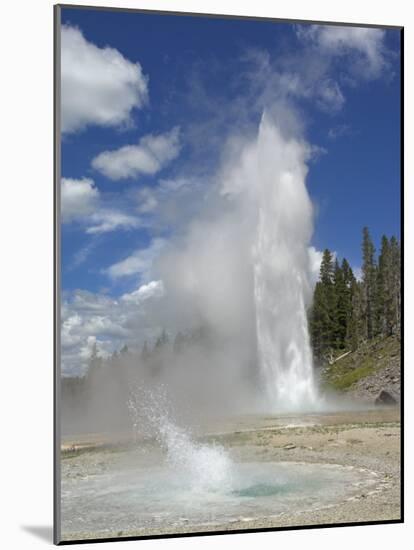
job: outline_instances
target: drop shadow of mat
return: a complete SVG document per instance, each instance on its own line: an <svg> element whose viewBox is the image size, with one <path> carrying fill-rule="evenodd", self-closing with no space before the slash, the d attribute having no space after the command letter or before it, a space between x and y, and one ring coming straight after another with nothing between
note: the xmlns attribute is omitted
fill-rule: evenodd
<svg viewBox="0 0 414 550"><path fill-rule="evenodd" d="M38 538L47 542L53 543L53 526L32 526L24 525L20 528Z"/></svg>

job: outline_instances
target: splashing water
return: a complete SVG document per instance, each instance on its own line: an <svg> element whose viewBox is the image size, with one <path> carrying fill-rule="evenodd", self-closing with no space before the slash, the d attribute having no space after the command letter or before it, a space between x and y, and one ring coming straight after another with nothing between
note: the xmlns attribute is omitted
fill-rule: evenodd
<svg viewBox="0 0 414 550"><path fill-rule="evenodd" d="M189 434L168 420L160 426L160 438L166 449L168 462L174 470L181 470L187 474L188 483L192 489L200 491L215 491L220 490L231 485L232 473L232 462L230 458L223 448L217 445L213 445L199 444L192 440Z"/></svg>
<svg viewBox="0 0 414 550"><path fill-rule="evenodd" d="M179 427L173 419L173 414L171 405L168 401L165 391L161 387L157 392L135 390L129 400L129 408L132 414L135 430L140 430L154 435L161 448L165 450L167 464L174 474L179 476L183 480L189 490L194 492L219 491L231 487L233 463L228 453L220 445L214 444L207 445L196 442L189 431ZM143 430L139 418L144 418L145 426Z"/></svg>
<svg viewBox="0 0 414 550"><path fill-rule="evenodd" d="M286 139L265 113L260 125L257 143L257 186L259 215L254 250L254 289L258 348L261 372L271 410L314 408L317 398L313 377L313 362L308 330L306 307L311 294L309 279L308 247L312 232L312 205L305 185L306 161L309 155L309 148L304 144L293 139Z"/></svg>

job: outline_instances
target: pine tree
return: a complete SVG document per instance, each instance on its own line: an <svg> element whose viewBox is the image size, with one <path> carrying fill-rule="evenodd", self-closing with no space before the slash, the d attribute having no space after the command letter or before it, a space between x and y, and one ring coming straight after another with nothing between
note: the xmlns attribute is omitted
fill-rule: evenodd
<svg viewBox="0 0 414 550"><path fill-rule="evenodd" d="M391 272L390 276L391 282L390 284L391 288L391 295L392 297L390 317L392 318L392 326L393 324L392 333L400 333L401 321L401 256L400 245L395 236L392 236L390 240L390 254Z"/></svg>
<svg viewBox="0 0 414 550"><path fill-rule="evenodd" d="M324 293L322 284L319 280L316 284L314 291L313 304L309 321L310 333L313 351L315 359L321 361L323 358L326 340L325 327L327 323L326 320L326 307L324 301Z"/></svg>
<svg viewBox="0 0 414 550"><path fill-rule="evenodd" d="M376 334L386 336L391 334L393 321L392 316L392 296L391 287L392 283L391 276L391 258L389 241L385 235L382 237L380 254L378 260L378 271L376 284Z"/></svg>
<svg viewBox="0 0 414 550"><path fill-rule="evenodd" d="M168 335L165 329L163 329L160 336L157 339L155 343L154 349L157 350L161 349L162 348L166 345L168 344L169 340Z"/></svg>
<svg viewBox="0 0 414 550"><path fill-rule="evenodd" d="M359 294L360 290L349 262L344 258L341 266L343 275L344 287L343 307L346 312L346 329L345 334L344 347L356 349L358 345L358 336L359 324L358 320L359 310L358 312Z"/></svg>
<svg viewBox="0 0 414 550"><path fill-rule="evenodd" d="M396 238L383 236L377 265L375 258L375 248L366 226L363 230L362 253L362 281L357 280L347 260L343 259L341 264L334 262L332 253L327 249L323 252L319 281L315 284L313 304L309 314L309 327L314 356L319 361L324 362L332 353L345 349L356 350L362 341L377 336L386 337L400 332L401 316L401 257L400 244Z"/></svg>
<svg viewBox="0 0 414 550"><path fill-rule="evenodd" d="M122 355L127 355L129 352L128 347L125 343L124 346L121 348L120 353Z"/></svg>
<svg viewBox="0 0 414 550"><path fill-rule="evenodd" d="M145 339L141 352L141 358L144 362L145 361L149 358L150 354L150 350L149 352L147 341Z"/></svg>
<svg viewBox="0 0 414 550"><path fill-rule="evenodd" d="M351 313L349 321L347 337L351 350L355 351L358 347L362 338L363 330L365 323L363 316L363 295L362 284L355 279L351 282Z"/></svg>
<svg viewBox="0 0 414 550"><path fill-rule="evenodd" d="M364 335L367 339L371 339L374 335L375 325L375 303L376 281L375 249L367 227L363 227L363 233L362 252L363 258L362 271L363 275L362 280L363 300L364 316L365 320L364 327Z"/></svg>
<svg viewBox="0 0 414 550"><path fill-rule="evenodd" d="M184 335L180 332L179 331L176 335L173 346L173 350L175 354L181 353L181 352L184 348L186 339Z"/></svg>
<svg viewBox="0 0 414 550"><path fill-rule="evenodd" d="M334 278L334 268L333 255L329 249L325 249L323 253L320 269L320 280L326 288L333 284Z"/></svg>
<svg viewBox="0 0 414 550"><path fill-rule="evenodd" d="M96 340L93 344L88 364L87 379L87 383L89 387L91 387L101 372L102 363L102 359L99 355Z"/></svg>
<svg viewBox="0 0 414 550"><path fill-rule="evenodd" d="M334 346L335 334L335 324L334 320L335 310L334 268L333 257L332 253L328 249L324 249L320 270L320 279L315 286L313 306L310 316L310 325L311 339L314 351L315 358L322 361Z"/></svg>
<svg viewBox="0 0 414 550"><path fill-rule="evenodd" d="M334 328L334 340L333 342L335 349L340 350L344 348L347 329L347 323L349 304L349 295L345 280L344 272L337 259L335 262L334 279L334 285L335 305L333 318Z"/></svg>

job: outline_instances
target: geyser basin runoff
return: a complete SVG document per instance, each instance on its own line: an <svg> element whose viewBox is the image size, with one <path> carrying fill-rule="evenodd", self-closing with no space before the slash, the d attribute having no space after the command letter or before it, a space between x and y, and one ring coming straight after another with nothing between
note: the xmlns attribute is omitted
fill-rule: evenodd
<svg viewBox="0 0 414 550"><path fill-rule="evenodd" d="M159 533L202 531L210 526L219 526L224 529L231 529L234 522L245 522L323 508L351 498L362 491L372 489L376 482L376 475L369 471L334 465L262 462L233 463L231 474L226 481L198 484L194 478L188 476L184 468L179 471L164 463L150 467L141 465L130 466L128 470L113 470L102 455L98 460L99 470L95 475L84 476L79 472L77 476L63 477L62 494L62 536L64 540L79 537L96 538L130 534L141 535ZM137 461L137 456L131 456L130 464Z"/></svg>

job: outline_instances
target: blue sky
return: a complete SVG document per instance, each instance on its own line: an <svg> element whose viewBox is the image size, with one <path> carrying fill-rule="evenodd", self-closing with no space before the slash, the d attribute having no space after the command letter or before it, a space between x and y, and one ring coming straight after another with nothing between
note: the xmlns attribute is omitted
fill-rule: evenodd
<svg viewBox="0 0 414 550"><path fill-rule="evenodd" d="M203 199L218 176L228 141L237 136L255 135L263 110L282 103L296 133L314 148L308 166L307 187L316 211L312 245L318 250L327 247L346 257L355 268L360 266L361 228L367 224L377 245L382 234L399 236L400 218L400 39L398 30L357 29L349 27L316 27L272 22L171 16L64 8L62 12L62 288L68 309L62 319L67 322L68 356L86 355L85 340L97 337L108 352L122 342L123 328L111 326L99 335L91 329L91 317L82 318L97 305L79 306L79 290L100 303L100 325L107 322L102 300L113 302L151 282L151 261L174 235L181 232L202 207ZM73 326L83 326L83 332L75 334Z"/></svg>

